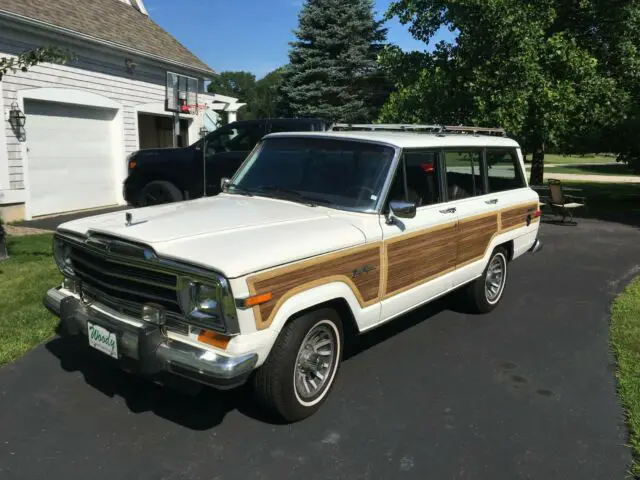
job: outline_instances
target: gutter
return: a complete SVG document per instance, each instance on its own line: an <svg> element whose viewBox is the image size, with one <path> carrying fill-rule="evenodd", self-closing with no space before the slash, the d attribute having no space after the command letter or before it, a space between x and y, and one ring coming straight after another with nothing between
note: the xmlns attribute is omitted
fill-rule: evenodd
<svg viewBox="0 0 640 480"><path fill-rule="evenodd" d="M95 43L128 53L158 61L168 65L177 66L190 71L208 75L204 78L209 78L214 75L218 75L213 70L209 70L170 60L160 56L132 48L110 41L101 39L72 30L3 10L0 10L0 18L5 18L12 21L17 21L27 25L39 28L56 33L61 33L68 36Z"/></svg>

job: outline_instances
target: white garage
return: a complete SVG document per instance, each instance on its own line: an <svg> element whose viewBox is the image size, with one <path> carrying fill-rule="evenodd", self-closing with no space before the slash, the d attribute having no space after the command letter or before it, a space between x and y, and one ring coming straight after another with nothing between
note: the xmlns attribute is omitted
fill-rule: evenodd
<svg viewBox="0 0 640 480"><path fill-rule="evenodd" d="M118 203L118 165L124 161L115 141L117 109L64 103L24 98L24 105L27 121L25 126L27 166L26 180L28 193L27 208L31 217L112 205Z"/></svg>

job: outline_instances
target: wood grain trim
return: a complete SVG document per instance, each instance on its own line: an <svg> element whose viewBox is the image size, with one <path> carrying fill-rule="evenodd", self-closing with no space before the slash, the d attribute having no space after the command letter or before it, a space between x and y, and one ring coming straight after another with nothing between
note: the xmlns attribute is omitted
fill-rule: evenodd
<svg viewBox="0 0 640 480"><path fill-rule="evenodd" d="M455 269L457 250L457 242L451 240L456 238L458 222L449 223L399 236L391 239L385 243L385 254L387 266L387 276L384 298L389 298Z"/></svg>
<svg viewBox="0 0 640 480"><path fill-rule="evenodd" d="M383 276L382 261L382 243L378 242L374 244L348 249L331 254L318 256L311 259L275 269L264 273L252 276L247 280L250 294L254 295L260 292L273 292L273 297L270 301L255 307L254 312L256 320L256 327L260 330L267 328L271 325L277 311L286 300L296 294L327 283L336 282L345 283L353 292L358 301L363 308L378 302L380 295L380 284ZM354 276L353 271L366 265L374 269Z"/></svg>
<svg viewBox="0 0 640 480"><path fill-rule="evenodd" d="M257 330L263 330L270 326L278 310L285 301L298 293L332 282L344 282L353 292L361 307L366 307L404 292L484 258L495 236L526 226L527 219L538 207L537 203L527 203L453 222L396 236L385 241L348 249L288 265L249 277L247 281L250 295L271 291L273 295L272 300L253 308ZM353 277L352 271L365 265L371 265L376 270ZM531 224L538 223L540 218L533 218Z"/></svg>

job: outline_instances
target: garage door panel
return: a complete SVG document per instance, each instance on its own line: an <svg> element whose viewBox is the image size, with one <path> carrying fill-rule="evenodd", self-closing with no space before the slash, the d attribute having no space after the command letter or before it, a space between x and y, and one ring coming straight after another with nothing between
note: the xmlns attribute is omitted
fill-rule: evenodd
<svg viewBox="0 0 640 480"><path fill-rule="evenodd" d="M31 215L35 216L109 205L115 204L117 200L112 139L115 115L115 110L91 108L47 102L26 100L25 105L27 120L28 178Z"/></svg>

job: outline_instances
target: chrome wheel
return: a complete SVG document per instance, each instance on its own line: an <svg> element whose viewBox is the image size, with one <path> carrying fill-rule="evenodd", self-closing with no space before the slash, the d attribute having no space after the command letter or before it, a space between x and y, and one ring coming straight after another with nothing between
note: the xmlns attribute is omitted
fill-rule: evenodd
<svg viewBox="0 0 640 480"><path fill-rule="evenodd" d="M332 381L339 347L335 328L328 322L324 321L313 327L306 335L297 354L294 376L294 387L299 398L304 402L310 401L323 393Z"/></svg>
<svg viewBox="0 0 640 480"><path fill-rule="evenodd" d="M502 253L497 253L491 260L487 269L485 280L485 295L488 302L492 304L498 301L504 288L506 277L506 259Z"/></svg>

